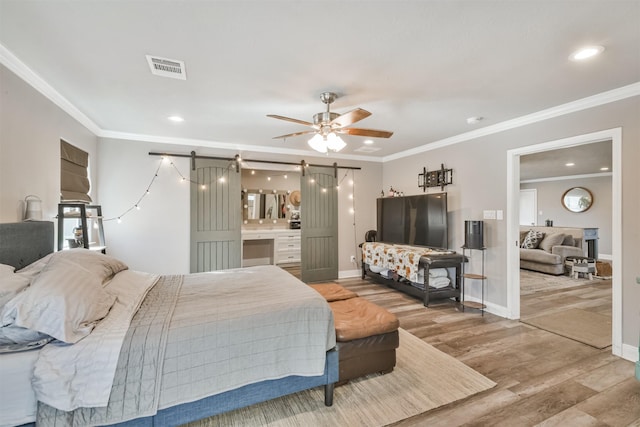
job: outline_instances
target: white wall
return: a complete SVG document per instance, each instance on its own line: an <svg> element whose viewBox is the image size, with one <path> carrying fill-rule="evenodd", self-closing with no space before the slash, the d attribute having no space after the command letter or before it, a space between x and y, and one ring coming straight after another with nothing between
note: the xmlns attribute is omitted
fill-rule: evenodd
<svg viewBox="0 0 640 427"><path fill-rule="evenodd" d="M554 181L549 181L521 184L520 189L537 189L538 205L538 212L542 211L542 215L538 215L537 225L544 225L546 219L552 219L554 226L577 227L595 227L599 228L598 252L605 258L610 259L612 252L612 180L610 176L601 176L577 179ZM564 193L570 188L579 186L584 187L591 191L593 198L593 204L587 211L578 213L569 211L562 206L561 199Z"/></svg>
<svg viewBox="0 0 640 427"><path fill-rule="evenodd" d="M622 242L621 271L613 273L621 275L623 290L623 343L637 348L640 331L640 311L637 306L640 299L640 286L635 284L636 277L640 276L640 247L637 243L640 239L640 222L637 218L640 211L640 192L637 185L640 180L640 168L636 167L640 156L640 97L634 97L617 102L555 118L462 143L387 162L383 166L383 181L385 189L392 185L401 189L407 194L416 194L421 191L416 186L417 175L425 165L430 170L438 168L441 163L454 170L454 184L447 187L449 207L449 246L456 250L464 241L463 228L465 219L482 219L483 210L494 209L506 210L507 177L506 156L507 150L618 127L622 127ZM506 221L485 220L485 244L488 248L486 264L487 284L486 299L496 307L506 309L507 299L506 260Z"/></svg>
<svg viewBox="0 0 640 427"><path fill-rule="evenodd" d="M36 195L42 199L43 220L53 221L57 213L57 205L60 200L60 138L89 153L90 167L90 178L92 182L91 196L95 199L99 197L96 186L97 168L97 137L54 104L6 68L0 64L0 113L0 222L14 222L23 220L24 206L23 201L26 195Z"/></svg>

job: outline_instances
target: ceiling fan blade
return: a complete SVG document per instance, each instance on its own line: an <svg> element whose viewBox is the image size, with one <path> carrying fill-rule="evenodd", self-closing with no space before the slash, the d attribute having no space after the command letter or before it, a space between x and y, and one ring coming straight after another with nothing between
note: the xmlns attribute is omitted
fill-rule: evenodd
<svg viewBox="0 0 640 427"><path fill-rule="evenodd" d="M270 114L266 116L269 117L287 121L296 123L301 124L307 126L314 127L314 124L310 122L292 118L287 117L278 115L277 115Z"/></svg>
<svg viewBox="0 0 640 427"><path fill-rule="evenodd" d="M392 136L394 132L382 130L367 129L357 128L343 128L336 130L336 132L351 135L365 136L381 138L388 138Z"/></svg>
<svg viewBox="0 0 640 427"><path fill-rule="evenodd" d="M330 122L330 125L338 125L339 127L343 127L348 126L361 120L373 114L366 110L359 108L355 109L339 116Z"/></svg>
<svg viewBox="0 0 640 427"><path fill-rule="evenodd" d="M305 131L299 132L283 135L278 136L271 138L274 139L282 139L296 136L300 135L317 133L316 132L315 130L308 130L310 131Z"/></svg>

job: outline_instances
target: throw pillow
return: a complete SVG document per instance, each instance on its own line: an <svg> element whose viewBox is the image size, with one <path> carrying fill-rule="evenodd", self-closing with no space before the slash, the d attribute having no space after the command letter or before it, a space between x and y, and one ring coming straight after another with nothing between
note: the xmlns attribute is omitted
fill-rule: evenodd
<svg viewBox="0 0 640 427"><path fill-rule="evenodd" d="M574 237L571 235L565 235L565 237L561 245L566 246L576 246L576 243Z"/></svg>
<svg viewBox="0 0 640 427"><path fill-rule="evenodd" d="M528 231L520 231L519 242L520 246L522 246L522 244L528 233Z"/></svg>
<svg viewBox="0 0 640 427"><path fill-rule="evenodd" d="M553 246L561 245L565 238L565 234L561 233L555 233L551 234L547 234L539 243L538 248L543 250L547 252L551 252Z"/></svg>
<svg viewBox="0 0 640 427"><path fill-rule="evenodd" d="M544 233L540 231L530 230L529 231L522 244L521 247L527 249L535 249L538 247L539 243L544 237Z"/></svg>

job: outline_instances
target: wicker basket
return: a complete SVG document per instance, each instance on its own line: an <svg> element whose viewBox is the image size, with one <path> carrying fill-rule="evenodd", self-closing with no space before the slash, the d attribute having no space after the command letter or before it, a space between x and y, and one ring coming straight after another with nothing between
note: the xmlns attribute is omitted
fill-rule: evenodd
<svg viewBox="0 0 640 427"><path fill-rule="evenodd" d="M596 263L596 272L597 276L602 277L608 277L612 276L612 267L610 263L598 261Z"/></svg>

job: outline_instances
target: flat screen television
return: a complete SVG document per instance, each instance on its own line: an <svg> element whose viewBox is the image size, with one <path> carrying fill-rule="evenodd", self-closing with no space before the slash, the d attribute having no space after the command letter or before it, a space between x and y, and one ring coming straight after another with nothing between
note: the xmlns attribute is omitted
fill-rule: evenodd
<svg viewBox="0 0 640 427"><path fill-rule="evenodd" d="M438 248L448 248L447 203L447 192L400 197L377 198L377 240L381 242L433 247Z"/></svg>

